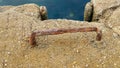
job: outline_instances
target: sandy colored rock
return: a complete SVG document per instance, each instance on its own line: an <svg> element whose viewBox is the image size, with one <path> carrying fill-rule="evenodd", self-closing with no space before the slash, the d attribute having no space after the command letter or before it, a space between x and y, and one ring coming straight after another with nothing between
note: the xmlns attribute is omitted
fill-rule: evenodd
<svg viewBox="0 0 120 68"><path fill-rule="evenodd" d="M116 33L120 35L120 26L117 26L112 29L116 32Z"/></svg>
<svg viewBox="0 0 120 68"><path fill-rule="evenodd" d="M93 10L94 9L92 13L93 13L92 21L97 21L95 22L103 23L109 28L113 29L120 26L120 0L110 0L112 1L106 0L91 0L90 4L94 5L93 6ZM87 7L86 5L87 8L85 9L88 10L84 12L91 11L92 11L91 7ZM86 19L91 19L91 17L89 15L91 14L87 14L84 16L89 18Z"/></svg>
<svg viewBox="0 0 120 68"><path fill-rule="evenodd" d="M0 12L4 12L14 7L15 6L0 6Z"/></svg>
<svg viewBox="0 0 120 68"><path fill-rule="evenodd" d="M32 17L33 16L36 18L40 18L40 11L39 6L38 6L35 4L24 4L26 5L22 5L15 8L14 11L16 11L24 14Z"/></svg>
<svg viewBox="0 0 120 68"><path fill-rule="evenodd" d="M90 21L92 21L93 11L93 4L90 2L88 2L85 7L84 14L84 21L92 22Z"/></svg>
<svg viewBox="0 0 120 68"><path fill-rule="evenodd" d="M103 15L105 15L103 19L102 17L99 21L100 22L105 23L105 26L106 24L109 28L113 28L117 26L120 26L120 7L116 9L117 10L112 11L112 14L108 16L105 16L109 14L109 10L108 12L105 12L107 13Z"/></svg>
<svg viewBox="0 0 120 68"><path fill-rule="evenodd" d="M92 23L82 21L78 21L63 19L54 19L42 21L34 16L30 16L23 13L17 11L13 11L13 9L10 9L10 10L0 13L0 60L0 67L5 68L98 68L111 68L109 67L115 68L119 68L120 66L120 36L116 34L118 34L118 33L109 28L103 23L91 22ZM102 40L100 41L96 41L96 32L87 32L69 33L57 35L38 36L36 37L38 46L34 48L30 48L31 45L28 43L27 39L33 31L50 29L61 28L79 28L82 27L97 27L102 30L102 35L103 33ZM32 8L28 8L27 10L31 9ZM38 9L34 10L35 11Z"/></svg>
<svg viewBox="0 0 120 68"><path fill-rule="evenodd" d="M93 21L97 21L101 18L100 17L104 15L104 13L108 12L109 11L110 11L108 15L108 16L111 15L114 10L120 6L120 0L91 0L91 1L93 4L94 10L93 17Z"/></svg>
<svg viewBox="0 0 120 68"><path fill-rule="evenodd" d="M0 9L1 7L1 12L7 11L15 11L26 15L31 17L41 19L40 14L40 10L38 5L34 4L23 4L25 5L13 6L4 6L2 7L1 5ZM11 8L12 8L13 9L11 9ZM10 10L9 10L9 9L10 9Z"/></svg>

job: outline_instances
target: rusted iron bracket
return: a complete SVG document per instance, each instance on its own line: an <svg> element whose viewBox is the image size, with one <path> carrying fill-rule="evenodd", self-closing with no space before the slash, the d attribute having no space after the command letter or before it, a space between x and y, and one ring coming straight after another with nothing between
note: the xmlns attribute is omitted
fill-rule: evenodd
<svg viewBox="0 0 120 68"><path fill-rule="evenodd" d="M99 41L101 40L102 36L102 31L100 30L96 27L85 27L83 28L74 28L64 29L66 28L55 29L41 30L40 31L32 32L29 38L29 44L33 46L31 47L35 47L37 43L36 42L35 36L36 37L37 36L50 35L54 35L66 33L70 33L83 32L91 32L95 31L97 33L96 40Z"/></svg>

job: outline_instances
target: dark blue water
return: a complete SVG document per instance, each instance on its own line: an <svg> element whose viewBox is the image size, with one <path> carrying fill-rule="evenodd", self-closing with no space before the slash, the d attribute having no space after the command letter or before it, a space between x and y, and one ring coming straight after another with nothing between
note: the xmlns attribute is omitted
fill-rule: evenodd
<svg viewBox="0 0 120 68"><path fill-rule="evenodd" d="M64 19L62 18L66 19L81 20L83 20L84 10L85 4L89 1L91 0L0 0L0 5L16 5L14 6L28 3L35 3L39 5L43 5L47 7L48 11L48 18L51 19L55 19L59 18Z"/></svg>

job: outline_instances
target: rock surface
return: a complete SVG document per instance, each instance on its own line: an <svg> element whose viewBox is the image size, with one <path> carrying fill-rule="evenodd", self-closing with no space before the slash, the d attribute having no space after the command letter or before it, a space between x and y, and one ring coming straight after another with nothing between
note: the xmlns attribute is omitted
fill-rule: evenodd
<svg viewBox="0 0 120 68"><path fill-rule="evenodd" d="M109 1L109 0L108 1L104 0L106 1L102 0L92 0L92 2L94 6L93 21L97 18L98 18L98 22L103 23L105 23L105 25L112 29L120 35L119 31L120 33L120 29L117 27L120 27L120 0L113 0Z"/></svg>
<svg viewBox="0 0 120 68"><path fill-rule="evenodd" d="M84 21L92 22L90 21L92 21L93 11L93 4L90 2L88 2L85 7L84 14Z"/></svg>
<svg viewBox="0 0 120 68"><path fill-rule="evenodd" d="M119 6L120 8L120 0L91 0L91 1L93 5L94 10L93 17L93 21L95 21L99 20L102 15L103 18L104 14L108 13L108 16L112 14L114 10L116 10Z"/></svg>
<svg viewBox="0 0 120 68"><path fill-rule="evenodd" d="M119 68L120 66L120 34L119 29L120 31L119 22L116 26L117 23L113 24L114 28L112 26L112 29L105 25L108 23L100 22L102 23L93 22L89 23L84 21L77 21L62 19L54 19L42 21L38 18L39 16L39 9L32 6L28 4L24 6L31 6L29 7L20 7L25 5L23 5L11 8L7 10L0 12L0 60L0 68L98 68ZM86 27L90 27L88 26L95 27L96 27L102 30L102 35L103 33L102 40L100 41L96 41L96 33L94 32L87 32L69 33L57 35L38 36L36 37L38 46L34 48L30 48L31 45L29 44L27 40L30 35L32 31L49 29L62 28L73 28ZM113 15L117 17L116 13L120 13L116 11L115 10ZM34 10L32 9L31 11L31 7L32 7L36 8ZM117 19L115 18L111 16L112 20L113 19ZM119 21L118 18L116 21ZM33 15L30 14L33 13Z"/></svg>
<svg viewBox="0 0 120 68"><path fill-rule="evenodd" d="M86 5L84 17L86 20L84 21L88 21L92 19L92 21L97 21L95 22L103 23L109 28L114 29L112 30L116 29L118 30L114 32L120 32L118 28L115 28L120 26L120 0L110 0L112 1L106 0L91 0L91 2ZM91 8L91 3L92 5L93 11ZM90 15L93 14L92 16Z"/></svg>

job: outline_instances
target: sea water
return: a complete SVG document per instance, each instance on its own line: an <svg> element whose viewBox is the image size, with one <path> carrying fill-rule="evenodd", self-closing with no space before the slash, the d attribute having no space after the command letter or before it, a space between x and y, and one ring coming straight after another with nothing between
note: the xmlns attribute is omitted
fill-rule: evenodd
<svg viewBox="0 0 120 68"><path fill-rule="evenodd" d="M57 18L62 19L68 19L79 20L83 20L84 10L85 4L91 0L0 0L0 4L1 6L4 5L12 5L17 6L15 5L20 5L28 3L37 3L35 4L46 6L48 11L48 18L51 19L59 19Z"/></svg>

